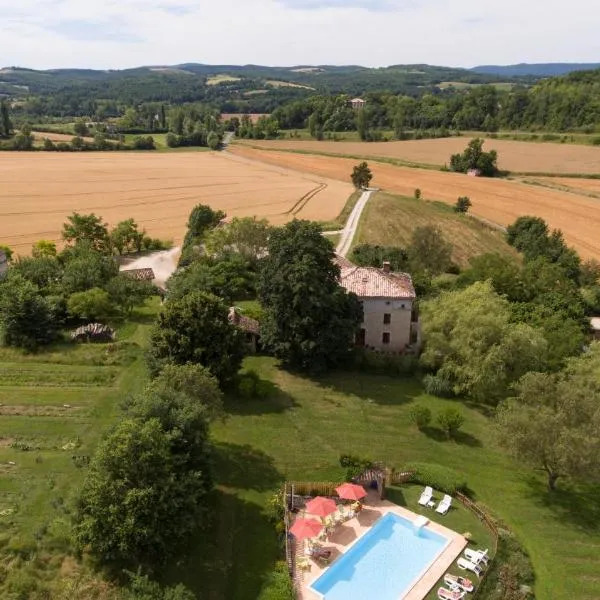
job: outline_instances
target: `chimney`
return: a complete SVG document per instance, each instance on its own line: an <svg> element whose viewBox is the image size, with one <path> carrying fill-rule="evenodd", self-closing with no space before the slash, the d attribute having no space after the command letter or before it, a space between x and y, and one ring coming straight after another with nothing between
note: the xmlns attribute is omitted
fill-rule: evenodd
<svg viewBox="0 0 600 600"><path fill-rule="evenodd" d="M384 261L383 264L383 272L386 273L390 273L391 271L391 263L388 261Z"/></svg>

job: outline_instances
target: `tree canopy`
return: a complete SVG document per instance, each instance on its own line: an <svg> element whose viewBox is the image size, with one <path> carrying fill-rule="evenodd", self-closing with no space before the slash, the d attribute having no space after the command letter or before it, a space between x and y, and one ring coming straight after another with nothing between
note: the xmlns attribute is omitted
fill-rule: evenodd
<svg viewBox="0 0 600 600"><path fill-rule="evenodd" d="M450 159L450 170L458 172L466 173L470 171L476 171L483 176L492 177L498 174L497 160L498 156L496 151L492 150L488 152L483 151L484 139L476 138L471 140L463 153L452 155Z"/></svg>
<svg viewBox="0 0 600 600"><path fill-rule="evenodd" d="M598 462L600 451L600 406L598 402L600 395L600 343L594 343L586 354L570 360L564 370L557 374L527 373L518 382L516 396L505 401L498 408L497 420L501 443L518 458L546 472L549 490L554 490L558 479L565 476L590 478L595 481L600 480L600 468Z"/></svg>
<svg viewBox="0 0 600 600"><path fill-rule="evenodd" d="M542 369L545 365L547 344L542 334L530 326L511 322L510 302L494 293L490 282L478 282L463 290L443 293L438 297L423 303L421 308L424 348L421 360L423 365L437 372L437 377L448 382L455 393L469 395L479 400L493 404L506 397L512 384L529 371Z"/></svg>
<svg viewBox="0 0 600 600"><path fill-rule="evenodd" d="M160 313L151 333L150 344L147 355L150 370L156 376L164 366L170 363L182 365L189 363L200 364L208 368L222 385L229 383L239 370L243 354L242 339L241 332L228 321L228 309L221 299L211 294L200 292L192 292L178 299L169 300Z"/></svg>
<svg viewBox="0 0 600 600"><path fill-rule="evenodd" d="M348 294L338 283L340 271L333 261L334 255L332 244L323 236L319 225L306 221L295 220L283 227L274 231L269 240L268 255L262 264L259 280L259 298L266 314L261 327L262 343L292 367L313 371L321 371L341 363L351 349L358 326L362 319L362 310L356 295Z"/></svg>
<svg viewBox="0 0 600 600"><path fill-rule="evenodd" d="M63 225L63 239L72 244L76 244L82 242L87 242L95 251L106 253L110 251L110 243L107 224L103 222L102 218L92 213L86 215L75 212L68 217L68 222Z"/></svg>
<svg viewBox="0 0 600 600"><path fill-rule="evenodd" d="M355 166L351 175L351 179L353 184L357 189L366 188L368 187L373 177L372 171L369 167L367 162L361 162L359 165Z"/></svg>

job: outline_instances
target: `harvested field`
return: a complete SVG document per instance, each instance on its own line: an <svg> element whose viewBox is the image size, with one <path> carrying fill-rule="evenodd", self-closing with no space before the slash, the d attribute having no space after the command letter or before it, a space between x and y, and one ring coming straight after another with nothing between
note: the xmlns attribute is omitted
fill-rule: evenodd
<svg viewBox="0 0 600 600"><path fill-rule="evenodd" d="M577 195L563 191L528 185L511 180L475 178L460 174L401 167L372 161L370 165L374 174L373 184L389 192L395 192L405 196L412 196L416 188L421 188L424 199L442 201L453 205L459 196L469 196L473 204L472 213L493 223L507 226L523 215L536 215L546 220L551 227L562 229L566 239L583 257L600 259L600 203L598 199ZM313 173L326 177L347 180L356 163L354 159L337 158L285 152L258 150L234 145L230 150L236 154L302 171Z"/></svg>
<svg viewBox="0 0 600 600"><path fill-rule="evenodd" d="M546 178L537 178L530 181L550 187L567 190L576 193L594 195L600 196L600 179L595 179L550 177Z"/></svg>
<svg viewBox="0 0 600 600"><path fill-rule="evenodd" d="M8 245L20 254L28 254L33 243L41 239L60 241L62 225L73 211L100 214L111 226L132 216L152 236L181 242L190 210L200 202L224 210L229 216L250 216L265 217L275 224L281 224L295 217L325 221L334 219L340 213L353 189L350 184L313 175L304 174L222 153L198 152L166 154L110 153L63 154L59 153L4 153L0 165L0 174L3 184L0 190L0 243Z"/></svg>
<svg viewBox="0 0 600 600"><path fill-rule="evenodd" d="M373 196L364 211L355 241L355 245L363 243L407 247L410 243L413 231L417 227L431 225L438 227L442 232L446 240L452 244L452 260L461 267L466 267L472 257L482 254L494 252L517 258L517 253L507 243L502 232L495 230L473 218L455 213L450 207L439 202L431 202L379 192Z"/></svg>
<svg viewBox="0 0 600 600"><path fill-rule="evenodd" d="M256 147L283 150L292 150L364 157L379 157L423 165L442 166L449 163L451 154L462 152L469 142L470 137L455 137L451 138L389 142L351 142L276 140L253 141L247 143ZM513 172L532 172L548 174L561 173L570 174L600 174L600 148L589 146L579 146L563 144L541 144L532 142L486 139L484 150L496 149L499 155L499 168Z"/></svg>

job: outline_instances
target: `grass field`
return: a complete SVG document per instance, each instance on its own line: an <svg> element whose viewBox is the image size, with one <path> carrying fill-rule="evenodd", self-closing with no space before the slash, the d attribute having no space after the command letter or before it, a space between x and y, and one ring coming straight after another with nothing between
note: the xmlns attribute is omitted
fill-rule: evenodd
<svg viewBox="0 0 600 600"><path fill-rule="evenodd" d="M517 180L477 178L455 173L410 168L369 161L374 176L372 184L386 191L412 197L416 188L421 189L423 198L429 200L437 200L454 205L459 196L468 196L474 204L469 212L492 223L507 226L523 215L535 215L544 218L550 226L562 229L568 244L574 247L583 257L600 259L600 203L598 199L539 186L527 185ZM347 182L357 159L353 159L255 149L235 144L231 149L234 154L297 170Z"/></svg>
<svg viewBox="0 0 600 600"><path fill-rule="evenodd" d="M268 140L247 142L252 146L282 150L297 150L330 154L392 159L409 163L440 167L449 163L451 154L462 152L469 142L470 137L463 136L449 138L369 143L344 141L338 142L327 141L281 140ZM499 155L498 164L501 169L517 173L524 172L534 172L556 174L600 174L600 147L585 146L565 144L545 144L487 138L484 146L485 150L496 149Z"/></svg>
<svg viewBox="0 0 600 600"><path fill-rule="evenodd" d="M206 203L233 216L264 216L277 225L296 217L323 221L335 219L343 208L353 188L350 184L259 163L222 153L205 152L155 153L3 153L0 165L0 243L8 245L20 254L28 254L33 243L41 238L60 242L62 224L73 211L100 214L111 226L124 219L132 217L154 237L180 241L184 235L189 212L197 203Z"/></svg>
<svg viewBox="0 0 600 600"><path fill-rule="evenodd" d="M494 252L516 257L516 252L507 244L503 233L488 226L473 218L455 213L451 207L439 202L431 202L379 192L366 204L353 245L364 243L405 247L409 245L413 230L418 226L433 225L439 227L448 241L452 244L453 250L452 255L453 261L462 267L466 267L472 257L485 253Z"/></svg>
<svg viewBox="0 0 600 600"><path fill-rule="evenodd" d="M435 427L422 434L408 423L408 411L416 401L426 403L434 413L458 402L426 396L417 382L355 373L338 373L314 381L280 370L272 358L254 357L246 360L246 367L255 369L274 386L268 400L230 401L228 422L215 425L213 431L217 449L217 476L219 484L219 506L212 532L200 540L185 563L171 569L170 580L183 579L206 599L249 600L256 597L262 577L276 557L276 537L262 510L267 497L285 478L308 481L337 480L344 475L338 464L339 454L348 452L382 460L398 468L411 461L442 464L463 474L478 498L511 526L530 554L537 574L536 593L537 600L597 600L600 594L600 487L572 487L564 482L555 494L548 493L542 476L510 459L497 447L485 408L462 405L466 421L457 441L447 441ZM410 505L415 491L404 494ZM446 522L462 530L465 524Z"/></svg>
<svg viewBox="0 0 600 600"><path fill-rule="evenodd" d="M30 598L26 593L28 576L49 581L70 561L70 529L72 502L85 473L85 460L92 455L100 436L115 420L120 411L119 402L130 392L139 390L146 378L142 350L146 343L150 321L159 306L155 300L147 308L135 313L132 322L118 329L121 340L111 352L108 344L90 345L59 344L37 354L28 355L16 350L0 348L0 413L2 420L0 442L0 569L12 564L15 569L14 580L4 574L5 592L14 584L21 594L9 597ZM28 561L19 564L18 556Z"/></svg>

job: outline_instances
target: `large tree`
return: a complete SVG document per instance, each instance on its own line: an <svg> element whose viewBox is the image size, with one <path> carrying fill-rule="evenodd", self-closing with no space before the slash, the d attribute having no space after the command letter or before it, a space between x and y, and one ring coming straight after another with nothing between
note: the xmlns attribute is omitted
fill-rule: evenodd
<svg viewBox="0 0 600 600"><path fill-rule="evenodd" d="M205 235L211 230L218 226L219 224L226 216L224 212L219 210L215 211L210 206L199 204L193 208L188 219L187 230L184 240L180 264L186 264L192 260L194 247L199 245L204 242Z"/></svg>
<svg viewBox="0 0 600 600"><path fill-rule="evenodd" d="M63 239L68 242L74 244L85 242L89 243L93 249L99 252L108 253L110 250L110 242L107 228L107 224L103 222L102 218L93 214L82 214L75 212L68 217L68 222L63 225Z"/></svg>
<svg viewBox="0 0 600 600"><path fill-rule="evenodd" d="M471 140L463 153L452 155L450 161L450 169L454 171L466 173L471 170L478 170L482 176L492 177L498 174L497 160L498 156L496 151L492 150L488 152L483 151L484 139L476 138Z"/></svg>
<svg viewBox="0 0 600 600"><path fill-rule="evenodd" d="M333 263L334 255L332 244L325 239L319 226L312 222L295 220L284 227L274 231L269 240L268 256L263 263L259 279L259 295L266 316L261 326L262 343L290 366L313 371L318 371L340 364L352 347L354 336L362 319L362 310L357 297L353 294L348 294L339 284L339 267Z"/></svg>
<svg viewBox="0 0 600 600"><path fill-rule="evenodd" d="M444 273L451 263L452 246L444 237L440 229L431 225L416 227L413 232L410 245L407 250L411 269L415 271L425 273L430 276Z"/></svg>
<svg viewBox="0 0 600 600"><path fill-rule="evenodd" d="M0 102L0 137L9 137L12 131L12 123L10 118L10 114L8 102L5 99Z"/></svg>
<svg viewBox="0 0 600 600"><path fill-rule="evenodd" d="M223 396L217 380L208 369L198 364L191 364L179 365L169 364L164 367L159 374L147 387L147 392L163 396L173 393L186 395L190 406L202 406L208 420L212 420L224 417Z"/></svg>
<svg viewBox="0 0 600 600"><path fill-rule="evenodd" d="M134 567L161 564L174 555L198 528L206 511L206 495L212 484L208 467L207 429L204 420L195 418L182 404L181 397L171 402L151 396L144 399L147 404L139 410L139 417L121 421L116 428L100 445L87 474L79 500L76 519L75 538L79 547L89 552L102 562Z"/></svg>
<svg viewBox="0 0 600 600"><path fill-rule="evenodd" d="M139 231L138 224L131 218L126 220L119 222L110 233L110 239L112 246L119 254L135 252L140 252L142 248L142 241L145 234L145 230Z"/></svg>
<svg viewBox="0 0 600 600"><path fill-rule="evenodd" d="M19 274L10 275L0 286L0 331L4 345L26 348L26 350L35 350L38 346L50 343L56 338L58 326L53 314L51 304L41 295L37 286L25 279Z"/></svg>
<svg viewBox="0 0 600 600"><path fill-rule="evenodd" d="M456 394L465 394L492 404L506 397L511 385L526 372L544 367L547 345L542 333L529 326L511 322L511 313L508 301L494 293L490 282L479 282L463 290L444 293L440 296L422 304L422 324L424 340L424 349L421 359L425 366L436 371L438 376L449 383Z"/></svg>
<svg viewBox="0 0 600 600"><path fill-rule="evenodd" d="M169 298L173 299L180 298L194 291L203 291L211 293L222 298L226 303L231 304L236 301L253 298L256 296L256 265L237 254L232 254L223 257L219 260L204 256L197 259L190 265L179 270L169 279L167 283Z"/></svg>
<svg viewBox="0 0 600 600"><path fill-rule="evenodd" d="M232 253L238 254L248 261L255 262L266 254L269 236L272 229L267 220L250 217L243 218L234 218L228 223L211 231L207 236L205 244L207 253L217 258L221 258Z"/></svg>
<svg viewBox="0 0 600 600"><path fill-rule="evenodd" d="M354 186L358 189L367 188L369 185L373 177L373 175L369 167L367 162L363 162L356 166L355 166L351 175L351 179Z"/></svg>
<svg viewBox="0 0 600 600"><path fill-rule="evenodd" d="M547 476L549 489L554 491L558 479L564 476L583 477L596 481L600 480L600 403L600 343L593 343L588 352L580 357L571 359L564 370L558 374L528 373L518 383L516 397L508 399L499 406L497 417L501 443L518 458L544 471Z"/></svg>
<svg viewBox="0 0 600 600"><path fill-rule="evenodd" d="M154 375L158 374L163 366L170 363L177 364L197 363L207 367L222 385L230 382L239 370L243 354L243 343L241 332L228 319L228 309L221 299L211 294L200 292L192 292L179 299L169 300L159 315L151 334L150 345L147 356L149 368Z"/></svg>
<svg viewBox="0 0 600 600"><path fill-rule="evenodd" d="M68 294L90 289L95 287L102 288L114 277L118 275L118 266L115 260L110 256L105 255L94 250L90 242L83 241L70 248L65 249L58 258L64 265L62 280L63 291Z"/></svg>

